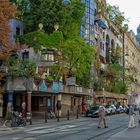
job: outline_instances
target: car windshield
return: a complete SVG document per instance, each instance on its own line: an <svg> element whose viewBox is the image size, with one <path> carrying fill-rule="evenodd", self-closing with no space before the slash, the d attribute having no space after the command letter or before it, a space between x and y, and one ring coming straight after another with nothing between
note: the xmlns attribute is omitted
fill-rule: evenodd
<svg viewBox="0 0 140 140"><path fill-rule="evenodd" d="M117 109L121 107L120 106L116 106Z"/></svg>
<svg viewBox="0 0 140 140"><path fill-rule="evenodd" d="M92 109L90 110L98 110L99 108L99 106L95 106L90 108Z"/></svg>
<svg viewBox="0 0 140 140"><path fill-rule="evenodd" d="M106 108L109 108L110 106L111 105L107 105Z"/></svg>

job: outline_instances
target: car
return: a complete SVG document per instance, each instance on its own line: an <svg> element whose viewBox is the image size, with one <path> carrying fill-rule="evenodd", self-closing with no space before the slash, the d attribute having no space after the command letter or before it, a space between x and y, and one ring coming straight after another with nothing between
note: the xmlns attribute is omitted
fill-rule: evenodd
<svg viewBox="0 0 140 140"><path fill-rule="evenodd" d="M123 106L124 112L126 112L129 107L126 105Z"/></svg>
<svg viewBox="0 0 140 140"><path fill-rule="evenodd" d="M111 109L111 114L116 114L116 106L115 105L111 105L112 111Z"/></svg>
<svg viewBox="0 0 140 140"><path fill-rule="evenodd" d="M116 113L119 113L117 114L122 113L124 112L124 111L123 107L121 105L117 105L116 108Z"/></svg>
<svg viewBox="0 0 140 140"><path fill-rule="evenodd" d="M93 106L91 107L87 110L85 115L87 116L85 117L92 117L93 112L96 112L99 108L99 106Z"/></svg>
<svg viewBox="0 0 140 140"><path fill-rule="evenodd" d="M139 105L135 105L134 108L135 111L139 111L140 106Z"/></svg>
<svg viewBox="0 0 140 140"><path fill-rule="evenodd" d="M94 106L92 109L92 113L91 117L93 118L98 117L99 111L99 106Z"/></svg>
<svg viewBox="0 0 140 140"><path fill-rule="evenodd" d="M116 112L116 107L113 105L108 105L106 106L107 114L111 115L109 114L115 114Z"/></svg>

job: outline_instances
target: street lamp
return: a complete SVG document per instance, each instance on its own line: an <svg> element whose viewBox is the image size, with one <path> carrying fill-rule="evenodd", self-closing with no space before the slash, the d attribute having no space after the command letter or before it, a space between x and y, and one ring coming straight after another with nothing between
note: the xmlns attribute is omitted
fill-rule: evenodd
<svg viewBox="0 0 140 140"><path fill-rule="evenodd" d="M57 31L59 28L59 24L57 22L54 26L55 31Z"/></svg>
<svg viewBox="0 0 140 140"><path fill-rule="evenodd" d="M122 33L123 41L122 39L123 47L122 45L123 49L123 85L125 85L125 56L128 56L128 54L125 54L125 32L127 31L128 27L127 23L126 25L125 23L123 30L122 28Z"/></svg>
<svg viewBox="0 0 140 140"><path fill-rule="evenodd" d="M39 29L43 29L43 24L41 23L38 24Z"/></svg>
<svg viewBox="0 0 140 140"><path fill-rule="evenodd" d="M111 60L111 51L112 53L111 48L109 48L109 57L110 55L109 60L110 65L112 61Z"/></svg>
<svg viewBox="0 0 140 140"><path fill-rule="evenodd" d="M71 1L69 0L63 0L62 3L63 5L67 5L71 4Z"/></svg>

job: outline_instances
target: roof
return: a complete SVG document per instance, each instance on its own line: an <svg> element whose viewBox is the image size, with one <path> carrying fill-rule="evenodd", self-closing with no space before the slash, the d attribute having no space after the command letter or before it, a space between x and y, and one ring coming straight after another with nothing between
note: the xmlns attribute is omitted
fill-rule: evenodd
<svg viewBox="0 0 140 140"><path fill-rule="evenodd" d="M124 94L114 93L109 92L105 91L99 91L95 92L95 97L103 97L112 98L123 99L127 99L127 95Z"/></svg>

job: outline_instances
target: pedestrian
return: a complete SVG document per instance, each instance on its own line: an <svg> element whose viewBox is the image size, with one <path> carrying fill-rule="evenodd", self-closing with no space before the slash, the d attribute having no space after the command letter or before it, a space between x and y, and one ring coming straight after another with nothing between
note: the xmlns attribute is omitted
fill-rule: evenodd
<svg viewBox="0 0 140 140"><path fill-rule="evenodd" d="M6 111L6 115L5 120L3 126L7 126L6 125L9 121L11 125L12 123L12 113L11 104L12 103L8 102Z"/></svg>
<svg viewBox="0 0 140 140"><path fill-rule="evenodd" d="M99 109L99 113L98 114L99 118L98 123L98 128L101 128L101 122L103 121L104 124L104 128L108 128L107 123L107 112L105 107L104 106L100 106Z"/></svg>
<svg viewBox="0 0 140 140"><path fill-rule="evenodd" d="M22 103L22 107L21 114L22 118L26 119L27 115L26 108L26 103L24 102Z"/></svg>
<svg viewBox="0 0 140 140"><path fill-rule="evenodd" d="M130 105L129 108L129 121L128 128L132 128L136 127L134 118L134 114L135 116L136 114L134 111L134 105Z"/></svg>

